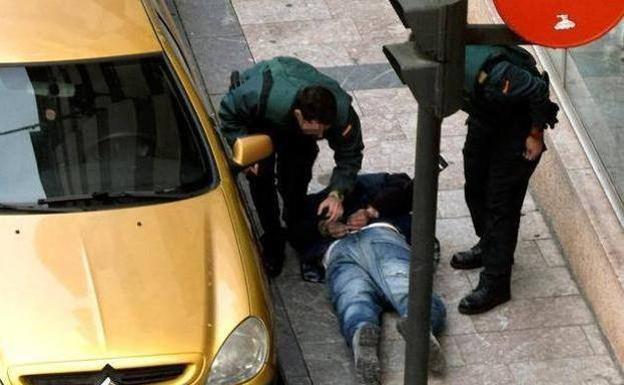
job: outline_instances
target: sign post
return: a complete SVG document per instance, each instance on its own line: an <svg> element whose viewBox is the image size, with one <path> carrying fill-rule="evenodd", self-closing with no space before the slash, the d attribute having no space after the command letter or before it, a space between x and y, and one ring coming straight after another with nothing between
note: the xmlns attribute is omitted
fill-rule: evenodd
<svg viewBox="0 0 624 385"><path fill-rule="evenodd" d="M462 88L464 73L464 41L462 35L465 29L467 13L467 0L389 0L407 29L412 29L412 38L410 42L384 46L383 50L398 76L409 88L419 104L412 210L412 250L408 305L408 321L406 331L406 351L405 384L427 384L427 367L429 348L430 312L433 272L433 244L435 228L438 176L438 164L442 119L456 112L462 105Z"/></svg>

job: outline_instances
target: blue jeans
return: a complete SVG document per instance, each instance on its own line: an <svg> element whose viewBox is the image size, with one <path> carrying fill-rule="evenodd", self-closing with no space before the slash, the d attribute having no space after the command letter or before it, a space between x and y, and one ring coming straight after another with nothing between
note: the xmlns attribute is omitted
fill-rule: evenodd
<svg viewBox="0 0 624 385"><path fill-rule="evenodd" d="M402 236L392 229L381 227L372 227L347 236L341 240L330 250L326 276L333 305L339 319L341 330L349 345L356 330L367 323L380 325L380 315L384 308L391 307L403 317L407 317L410 252L410 248ZM432 292L431 317L431 329L434 334L440 333L445 326L446 310L442 300Z"/></svg>

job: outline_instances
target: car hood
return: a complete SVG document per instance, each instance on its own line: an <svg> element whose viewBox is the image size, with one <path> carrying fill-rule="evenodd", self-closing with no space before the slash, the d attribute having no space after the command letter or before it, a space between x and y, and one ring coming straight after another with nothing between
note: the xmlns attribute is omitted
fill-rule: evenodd
<svg viewBox="0 0 624 385"><path fill-rule="evenodd" d="M207 351L217 323L226 318L236 322L248 315L249 309L244 273L222 190L217 189L202 196L175 202L129 208L82 213L8 216L1 216L0 255L0 303L3 307L0 323L0 363L8 366L48 362L107 359L113 357L150 356ZM217 301L228 305L217 308Z"/></svg>

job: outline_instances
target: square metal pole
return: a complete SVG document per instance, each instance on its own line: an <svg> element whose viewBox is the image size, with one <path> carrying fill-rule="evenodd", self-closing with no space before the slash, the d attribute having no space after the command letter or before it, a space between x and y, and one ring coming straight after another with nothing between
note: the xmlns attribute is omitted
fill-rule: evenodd
<svg viewBox="0 0 624 385"><path fill-rule="evenodd" d="M410 270L405 370L404 385L426 385L428 377L428 367L430 320L430 312L433 276L433 242L435 231L438 183L438 160L440 152L441 123L442 119L436 115L432 109L425 107L419 107L417 129L414 184L413 189L412 234L412 257L410 265Z"/></svg>

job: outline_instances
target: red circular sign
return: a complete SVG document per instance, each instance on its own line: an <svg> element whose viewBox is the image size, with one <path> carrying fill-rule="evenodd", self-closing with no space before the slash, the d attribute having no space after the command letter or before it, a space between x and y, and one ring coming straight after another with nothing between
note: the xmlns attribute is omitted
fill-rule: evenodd
<svg viewBox="0 0 624 385"><path fill-rule="evenodd" d="M624 14L624 0L494 0L497 9L506 24L515 32L522 37L535 44L551 47L561 48L582 45L599 38L615 26L622 18Z"/></svg>

